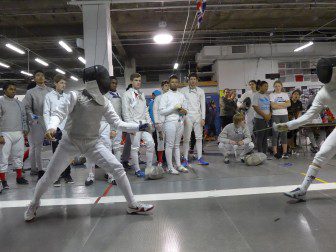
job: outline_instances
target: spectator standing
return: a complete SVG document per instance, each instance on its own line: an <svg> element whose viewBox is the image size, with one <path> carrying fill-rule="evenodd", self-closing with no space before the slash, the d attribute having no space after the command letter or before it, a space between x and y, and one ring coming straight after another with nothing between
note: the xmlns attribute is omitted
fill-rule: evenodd
<svg viewBox="0 0 336 252"><path fill-rule="evenodd" d="M272 121L276 123L283 123L288 122L288 113L287 109L291 104L288 94L282 91L283 87L282 81L275 81L273 86L274 88L274 92L270 94L270 99L272 111ZM289 157L287 151L287 132L283 132L279 133L278 131L273 130L272 139L273 153L276 158L280 158L281 156L278 155L278 139L279 135L282 147L282 158L287 160Z"/></svg>
<svg viewBox="0 0 336 252"><path fill-rule="evenodd" d="M267 142L268 130L263 130L269 127L269 122L271 119L270 101L269 97L267 93L268 89L268 83L265 81L261 81L259 85L259 92L255 93L252 100L252 105L255 111L254 118L255 123L254 128L257 132L255 133L256 137L256 143L258 152L262 152L266 154L267 152L267 146L268 148Z"/></svg>
<svg viewBox="0 0 336 252"><path fill-rule="evenodd" d="M220 102L220 109L221 125L223 129L226 125L227 125L233 122L233 117L236 112L237 108L237 105L235 101L231 99L231 93L229 89L226 89L225 88L223 97L221 97Z"/></svg>

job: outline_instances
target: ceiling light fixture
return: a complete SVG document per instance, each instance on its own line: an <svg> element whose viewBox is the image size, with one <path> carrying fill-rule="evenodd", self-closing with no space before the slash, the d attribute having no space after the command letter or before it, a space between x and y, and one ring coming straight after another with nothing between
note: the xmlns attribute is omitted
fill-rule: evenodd
<svg viewBox="0 0 336 252"><path fill-rule="evenodd" d="M177 62L174 64L174 68L175 70L178 69L179 65Z"/></svg>
<svg viewBox="0 0 336 252"><path fill-rule="evenodd" d="M159 24L159 30L157 34L153 37L153 39L156 44L163 45L171 43L173 39L173 36L169 33L167 29L166 30L167 25L165 21L161 21Z"/></svg>
<svg viewBox="0 0 336 252"><path fill-rule="evenodd" d="M299 47L294 50L294 52L297 52L302 50L313 45L314 43L311 41L307 43L302 46Z"/></svg>
<svg viewBox="0 0 336 252"><path fill-rule="evenodd" d="M4 67L5 68L10 68L10 66L4 63L0 62L0 66Z"/></svg>
<svg viewBox="0 0 336 252"><path fill-rule="evenodd" d="M49 66L49 64L43 60L38 58L35 58L35 61L44 66Z"/></svg>
<svg viewBox="0 0 336 252"><path fill-rule="evenodd" d="M54 70L58 72L59 73L64 74L66 73L62 70L57 68Z"/></svg>
<svg viewBox="0 0 336 252"><path fill-rule="evenodd" d="M72 52L72 50L69 45L68 45L63 41L59 41L59 45L60 45L68 52Z"/></svg>
<svg viewBox="0 0 336 252"><path fill-rule="evenodd" d="M9 43L8 42L5 46L10 49L18 53L24 55L22 54L26 54L24 53L26 52L21 49Z"/></svg>
<svg viewBox="0 0 336 252"><path fill-rule="evenodd" d="M70 77L70 78L75 81L79 81L77 80L79 79L73 76Z"/></svg>
<svg viewBox="0 0 336 252"><path fill-rule="evenodd" d="M78 57L78 60L82 62L84 64L86 64L86 60L82 57L80 57L82 56Z"/></svg>
<svg viewBox="0 0 336 252"><path fill-rule="evenodd" d="M32 76L34 75L30 73L25 71L21 71L20 73L28 76Z"/></svg>

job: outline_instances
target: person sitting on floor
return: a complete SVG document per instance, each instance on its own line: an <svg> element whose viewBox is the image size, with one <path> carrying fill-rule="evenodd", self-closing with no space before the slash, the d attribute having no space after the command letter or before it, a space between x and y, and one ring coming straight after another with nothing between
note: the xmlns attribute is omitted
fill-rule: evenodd
<svg viewBox="0 0 336 252"><path fill-rule="evenodd" d="M247 126L246 126L243 114L238 113L234 115L233 119L233 123L231 123L224 127L223 131L220 134L218 139L219 143L218 146L224 157L224 163L227 164L230 162L228 157L230 153L234 152L236 159L238 156L238 151L241 152L239 156L241 162L244 162L245 155L249 153L253 150L254 146L250 133Z"/></svg>

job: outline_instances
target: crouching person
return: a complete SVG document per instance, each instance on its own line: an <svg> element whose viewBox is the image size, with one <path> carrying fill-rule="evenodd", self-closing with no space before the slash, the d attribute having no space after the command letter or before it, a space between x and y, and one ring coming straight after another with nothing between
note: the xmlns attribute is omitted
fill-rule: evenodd
<svg viewBox="0 0 336 252"><path fill-rule="evenodd" d="M218 139L219 143L218 147L224 156L224 163L227 164L229 163L229 154L234 153L237 160L239 154L240 161L244 163L244 156L253 151L254 145L252 142L251 136L247 126L246 126L243 115L238 113L234 115L233 119L233 123L226 125L220 134Z"/></svg>

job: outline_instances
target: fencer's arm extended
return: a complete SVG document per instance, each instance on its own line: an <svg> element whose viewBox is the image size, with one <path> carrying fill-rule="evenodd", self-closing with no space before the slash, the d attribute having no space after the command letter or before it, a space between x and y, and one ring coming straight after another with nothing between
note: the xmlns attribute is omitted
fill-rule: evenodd
<svg viewBox="0 0 336 252"><path fill-rule="evenodd" d="M298 118L294 120L287 122L288 129L291 130L295 129L312 121L315 117L318 114L323 110L324 106L323 102L320 97L319 94L317 94L314 100L312 105L308 111L305 114Z"/></svg>
<svg viewBox="0 0 336 252"><path fill-rule="evenodd" d="M131 133L139 131L139 124L130 122L126 122L122 121L118 115L115 111L111 103L110 102L106 102L104 107L105 111L103 116L104 116L106 120L109 124L115 126L112 128L117 128L118 130L126 132ZM105 98L106 100L108 99L106 98Z"/></svg>
<svg viewBox="0 0 336 252"><path fill-rule="evenodd" d="M51 108L49 96L47 95L44 100L43 109L43 116L45 124L46 125L48 125L50 120L50 112Z"/></svg>
<svg viewBox="0 0 336 252"><path fill-rule="evenodd" d="M78 95L77 97L77 93L75 91L71 91L67 99L64 99L60 104L51 114L50 119L46 125L47 126L47 130L52 129L57 129L57 128L59 125L67 116L69 114L73 111L75 104L76 106Z"/></svg>

